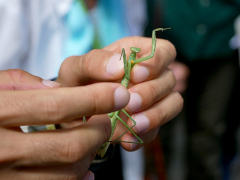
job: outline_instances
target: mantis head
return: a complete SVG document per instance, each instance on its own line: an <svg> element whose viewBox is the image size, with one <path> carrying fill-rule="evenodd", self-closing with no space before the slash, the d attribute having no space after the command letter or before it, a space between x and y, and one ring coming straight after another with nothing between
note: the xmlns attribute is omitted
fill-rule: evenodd
<svg viewBox="0 0 240 180"><path fill-rule="evenodd" d="M138 53L142 50L139 48L135 47L131 47L130 50L133 52Z"/></svg>

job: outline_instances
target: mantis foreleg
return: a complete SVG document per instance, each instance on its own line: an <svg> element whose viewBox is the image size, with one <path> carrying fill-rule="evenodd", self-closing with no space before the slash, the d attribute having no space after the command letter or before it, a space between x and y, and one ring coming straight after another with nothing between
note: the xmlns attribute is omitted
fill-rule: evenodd
<svg viewBox="0 0 240 180"><path fill-rule="evenodd" d="M150 59L154 56L155 51L156 47L156 31L163 31L168 29L172 29L170 28L156 28L158 29L154 29L152 32L152 45L151 54L145 57L134 60L134 61L133 65L140 62Z"/></svg>

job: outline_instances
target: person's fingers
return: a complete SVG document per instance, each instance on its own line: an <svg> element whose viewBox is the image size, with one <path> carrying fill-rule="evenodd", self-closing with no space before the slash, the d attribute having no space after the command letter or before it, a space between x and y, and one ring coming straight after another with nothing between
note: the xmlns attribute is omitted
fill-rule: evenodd
<svg viewBox="0 0 240 180"><path fill-rule="evenodd" d="M64 61L61 67L59 72L59 76L57 80L59 82L64 86L72 86L83 85L98 81L114 81L118 80L122 78L124 74L123 58L120 59L121 55L122 48L126 48L127 56L128 57L130 48L129 43L133 40L130 38L124 38L101 50L93 50L86 54L79 57L70 57ZM136 64L133 68L131 74L131 81L137 83L158 77L175 58L176 52L174 47L169 41L158 39L157 42L156 49L154 57L146 61ZM137 58L145 57L151 53L152 42L151 38L141 38L141 42L139 46L143 49L138 53Z"/></svg>
<svg viewBox="0 0 240 180"><path fill-rule="evenodd" d="M59 130L42 132L28 133L13 132L9 130L2 128L0 129L0 133L5 137L4 141L0 142L2 147L0 151L8 153L0 154L0 162L14 162L13 165L17 167L51 166L55 166L71 164L78 162L86 158L84 157L93 156L98 148L104 143L108 140L111 133L111 124L107 115L99 115L97 116L93 116L88 122L74 128L65 130ZM13 139L16 143L12 143Z"/></svg>
<svg viewBox="0 0 240 180"><path fill-rule="evenodd" d="M126 108L130 115L134 113L136 114L140 114L145 112L149 109L155 108L155 111L158 109L153 105L155 104L159 104L163 100L165 96L169 95L171 93L176 81L174 76L171 70L167 69L158 77L158 78L138 84L137 84L129 89L130 93L130 100ZM116 134L120 135L126 131L126 129L122 123L119 123L117 128L116 130ZM121 118L126 121L127 121L126 116L122 115L121 114ZM131 127L132 123L129 118L128 122L128 126ZM172 108L174 107L176 108L175 113L177 113L176 111L179 106L176 107L176 103L174 103ZM137 124L139 124L136 126L142 126L138 123L142 124L141 120L136 119L138 120ZM146 127L146 123L142 128ZM179 101L179 98L174 100ZM133 117L134 120L134 114L132 117ZM149 125L148 122L147 125ZM157 105L155 106L158 107Z"/></svg>
<svg viewBox="0 0 240 180"><path fill-rule="evenodd" d="M88 171L83 178L83 180L94 180L95 178L95 176L93 172L89 171Z"/></svg>
<svg viewBox="0 0 240 180"><path fill-rule="evenodd" d="M13 90L17 90L36 89L43 89L55 87L54 88L60 87L62 86L58 83L53 81L45 80L42 79L42 78L35 76L25 71L18 69L10 69L8 70L0 71L0 77L1 75L0 84L0 89Z"/></svg>
<svg viewBox="0 0 240 180"><path fill-rule="evenodd" d="M0 94L1 103L0 104L0 126L9 127L14 127L22 125L56 124L80 118L88 115L108 113L118 110L126 106L129 101L130 95L126 88L117 83L98 83L82 87L60 88L51 89L31 90L18 91L2 90Z"/></svg>
<svg viewBox="0 0 240 180"><path fill-rule="evenodd" d="M161 39L157 39L156 48L154 56L150 59L137 64L134 66L131 72L131 81L135 83L143 82L143 81L152 79L157 77L166 69L169 64L173 62L176 56L176 52L175 48L172 43L166 40ZM130 36L126 38L120 39L120 40L115 43L117 44L113 44L104 48L104 50L108 50L113 51L121 54L122 48L125 48L127 56L130 54L130 47L133 47L129 43L131 40ZM137 59L140 58L145 57L151 54L152 40L153 39L142 37L138 47L142 49L141 50L137 55Z"/></svg>
<svg viewBox="0 0 240 180"><path fill-rule="evenodd" d="M84 85L92 83L98 81L115 81L123 77L124 72L123 67L123 63L120 59L121 54L117 54L111 51L96 49L94 50L93 50L88 53L81 56L73 56L66 59L61 66L58 77L57 82L59 82L64 86L73 86Z"/></svg>
<svg viewBox="0 0 240 180"><path fill-rule="evenodd" d="M136 144L134 148L134 146L130 147L133 149L131 150L136 150L146 144L147 144L156 138L158 134L160 128L155 128L157 129L154 129L142 135L140 135L141 139L143 140L144 144L138 144L136 147Z"/></svg>
<svg viewBox="0 0 240 180"><path fill-rule="evenodd" d="M172 93L166 96L147 110L137 113L132 116L133 118L137 123L137 124L134 128L134 129L138 134L142 134L146 132L154 129L161 126L173 118L182 110L183 104L183 100L181 96L178 92L172 92ZM148 124L148 127L143 125Z"/></svg>
<svg viewBox="0 0 240 180"><path fill-rule="evenodd" d="M132 134L131 133L127 133L124 138L124 141L129 141L134 143L122 143L122 146L125 150L130 151L134 151L139 149L146 144L147 144L156 138L159 131L159 128L155 128L157 129L154 129L144 134L139 135L139 137L143 142L143 144L136 144L133 142L139 142L137 138Z"/></svg>
<svg viewBox="0 0 240 180"><path fill-rule="evenodd" d="M136 121L136 125L133 129L136 133L137 135L146 136L147 136L147 133L161 126L173 118L182 110L183 104L183 100L181 96L178 92L173 92L166 96L158 102L156 103L151 107L146 110L143 111L132 115L132 118ZM120 139L123 141L129 141L129 135L127 134ZM131 149L131 145L127 143L123 143L124 148L129 150ZM116 134L115 135L116 138L120 136L123 131L118 130ZM128 121L128 125L130 128L133 124L132 122L129 118ZM136 143L136 138L134 138L130 141L135 141ZM123 129L122 125L121 128Z"/></svg>
<svg viewBox="0 0 240 180"><path fill-rule="evenodd" d="M35 179L46 179L57 180L76 179L84 179L88 178L87 180L91 180L89 178L94 178L94 174L89 171L87 172L88 169L90 165L93 160L93 156L88 156L79 162L72 164L63 165L59 166L49 166L27 167L15 168L16 173L18 177L18 179L30 180Z"/></svg>
<svg viewBox="0 0 240 180"><path fill-rule="evenodd" d="M130 95L130 100L126 108L130 113L141 111L148 108L158 101L171 92L176 82L174 75L171 70L167 69L157 78L149 81L148 81L138 84L137 84L129 89Z"/></svg>

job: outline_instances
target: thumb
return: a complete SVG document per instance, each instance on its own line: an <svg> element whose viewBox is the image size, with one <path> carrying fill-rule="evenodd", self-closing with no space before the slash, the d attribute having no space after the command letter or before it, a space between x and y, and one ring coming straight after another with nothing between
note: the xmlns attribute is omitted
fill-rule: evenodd
<svg viewBox="0 0 240 180"><path fill-rule="evenodd" d="M43 80L42 78L35 76L27 72L20 69L10 69L8 70L0 71L0 89L11 90L18 90L35 89L39 89L54 88L61 87L61 84L60 84L56 82L47 80Z"/></svg>

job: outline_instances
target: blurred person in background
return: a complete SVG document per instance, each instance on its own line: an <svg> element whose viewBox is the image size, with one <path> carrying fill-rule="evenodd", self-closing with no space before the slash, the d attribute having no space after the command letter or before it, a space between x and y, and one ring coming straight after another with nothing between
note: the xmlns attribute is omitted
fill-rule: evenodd
<svg viewBox="0 0 240 180"><path fill-rule="evenodd" d="M235 34L234 26L234 22L240 13L240 0L234 0L230 1L222 0L215 1L211 0L185 1L170 0L163 0L159 1L148 1L149 14L152 19L152 26L156 27L160 24L164 27L171 27L171 30L163 34L162 37L168 39L176 46L177 54L176 62L172 63L169 67L176 74L177 84L174 89L184 94L185 107L181 117L186 118L187 144L186 156L187 164L185 170L186 174L182 176L182 179L202 179L227 179L231 178L230 169L234 163L232 163L236 154L236 133L239 126L239 77L239 57L236 49L232 48L231 43L234 42L233 38ZM171 123L160 129L160 132L164 142L169 141L168 127ZM169 142L163 145L166 155L174 149L169 149L170 144L177 144L177 142ZM173 157L167 157L166 160L174 161ZM177 172L173 170L167 174L173 174ZM168 161L167 166L171 163ZM172 124L177 122L172 121ZM174 177L174 175L169 176Z"/></svg>

